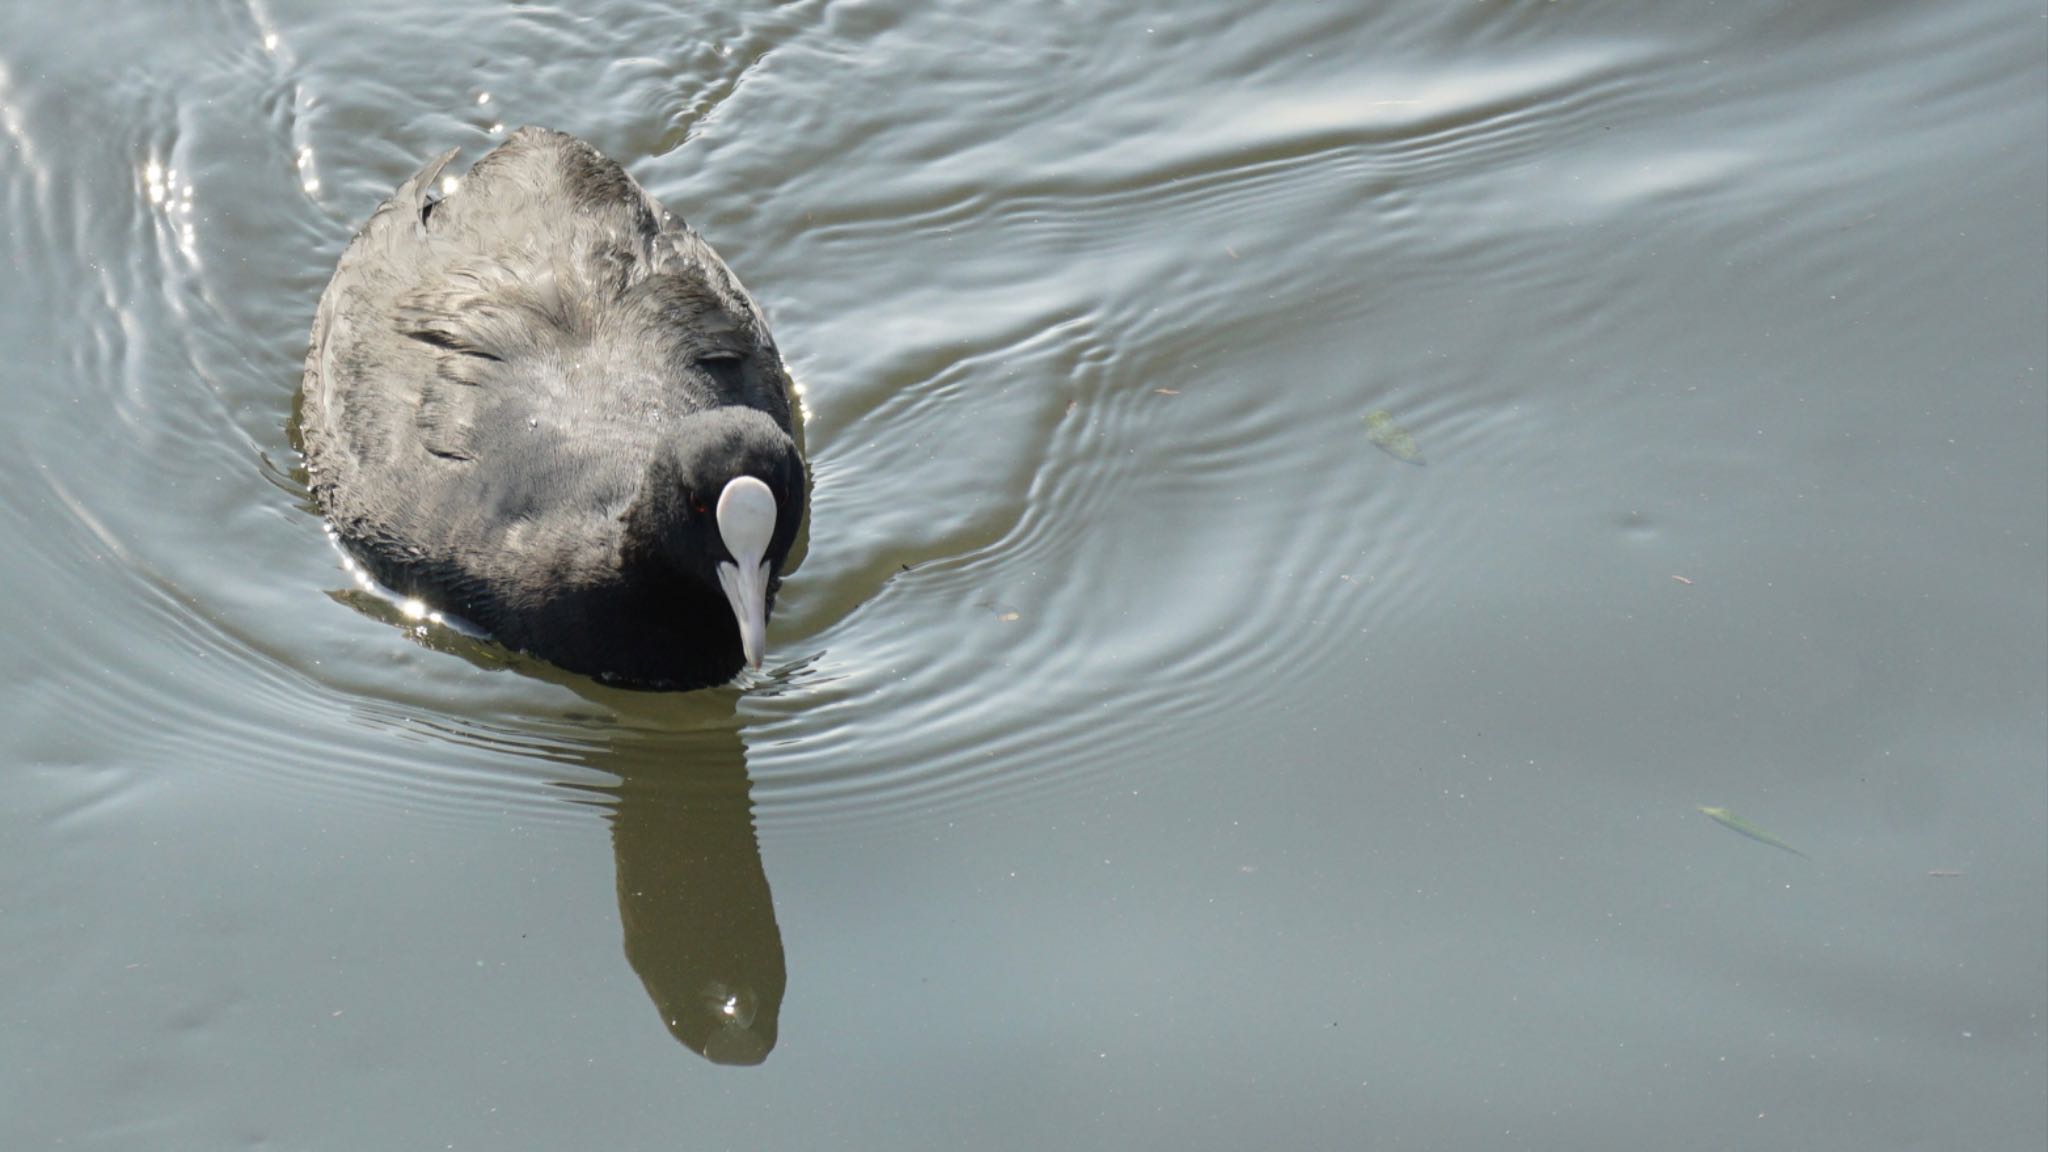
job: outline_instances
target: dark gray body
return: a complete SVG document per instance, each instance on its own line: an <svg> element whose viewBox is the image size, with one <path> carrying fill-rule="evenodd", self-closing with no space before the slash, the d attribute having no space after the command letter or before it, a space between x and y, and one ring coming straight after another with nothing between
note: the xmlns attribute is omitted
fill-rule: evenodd
<svg viewBox="0 0 2048 1152"><path fill-rule="evenodd" d="M769 553L778 576L803 514L807 480L792 434L792 387L758 308L712 249L595 149L562 134L526 127L478 162L453 193L437 199L451 151L430 162L379 208L345 251L319 305L305 366L300 424L314 494L347 547L387 586L469 619L506 644L576 671L639 687L691 687L727 680L741 665L737 626L715 578L725 550L707 508L732 476L758 475L777 497L777 527Z"/></svg>

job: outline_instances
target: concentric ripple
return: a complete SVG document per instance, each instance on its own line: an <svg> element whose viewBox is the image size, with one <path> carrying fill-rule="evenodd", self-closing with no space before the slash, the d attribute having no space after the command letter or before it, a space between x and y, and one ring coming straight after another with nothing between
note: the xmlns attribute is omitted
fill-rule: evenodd
<svg viewBox="0 0 2048 1152"><path fill-rule="evenodd" d="M763 825L908 820L1124 781L1163 733L1199 733L1285 702L1294 671L1405 625L1437 564L1483 565L1486 488L1544 482L1543 460L1498 366L1397 338L1418 290L1470 276L1521 278L1531 301L1559 295L1530 233L1489 219L1484 184L1626 117L1650 49L1590 32L1570 50L1515 50L1512 11L1484 33L1508 38L1466 67L1404 58L1405 30L1311 12L1269 24L1270 41L1205 57L1217 80L1201 104L1133 62L1182 42L1231 43L1225 27L999 21L1004 48L968 61L951 49L995 17L963 4L909 16L814 3L678 20L664 4L616 4L601 24L539 7L398 42L345 33L389 4L287 16L255 1L214 15L213 52L139 71L113 91L18 95L17 63L0 72L0 126L15 149L3 193L52 302L90 302L44 314L65 385L47 382L19 426L15 478L0 504L25 538L46 598L89 607L91 624L69 629L34 706L90 718L107 756L169 754L333 802L399 806L441 819L542 820L576 811L552 784L593 780L626 744L641 761L664 730L726 723L744 736ZM312 305L349 230L423 157L455 141L477 152L527 119L552 120L615 153L716 243L767 304L804 391L816 490L806 559L787 585L771 631L773 668L712 707L607 691L399 613L353 592L299 486L285 427ZM1601 187L1608 197L1709 195L1746 161L1727 153ZM1427 446L1426 468L1378 453L1362 426L1369 409L1391 409ZM906 82L978 112L951 122L892 120L887 89ZM1531 326L1580 343L1609 319L1536 305ZM1381 46L1384 70L1316 61L1345 44ZM429 67L458 43L485 62L457 75ZM100 121L121 126L84 148L46 146ZM547 112L572 105L607 110L602 123L562 123ZM1305 259L1337 271L1314 289L1299 281ZM109 446L60 456L40 444Z"/></svg>

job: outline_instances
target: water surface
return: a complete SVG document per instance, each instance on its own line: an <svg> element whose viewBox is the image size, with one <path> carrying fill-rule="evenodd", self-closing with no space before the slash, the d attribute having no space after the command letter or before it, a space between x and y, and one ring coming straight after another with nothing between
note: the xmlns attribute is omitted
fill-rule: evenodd
<svg viewBox="0 0 2048 1152"><path fill-rule="evenodd" d="M0 339L9 419L0 425L0 678L0 1146L132 1148L2039 1148L2048 1116L2048 22L2009 1L1651 9L1617 4L826 3L533 5L89 0L0 11ZM803 393L816 486L807 554L777 609L766 675L685 697L616 693L410 621L356 594L308 504L287 427L314 303L350 233L394 185L446 146L473 159L523 122L585 136L708 236L766 307ZM1718 827L1698 806L1727 807L1811 861ZM1424 465L1374 446L1370 411L1412 433Z"/></svg>

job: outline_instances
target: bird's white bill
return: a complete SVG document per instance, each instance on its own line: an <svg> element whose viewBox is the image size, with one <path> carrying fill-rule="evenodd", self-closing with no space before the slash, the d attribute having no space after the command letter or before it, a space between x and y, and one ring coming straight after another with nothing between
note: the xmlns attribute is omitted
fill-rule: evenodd
<svg viewBox="0 0 2048 1152"><path fill-rule="evenodd" d="M718 577L737 618L746 663L757 670L763 661L767 615L766 602L770 566L763 558L775 530L777 511L773 495L764 482L748 475L731 480L721 493L716 512L720 535L734 561L719 563Z"/></svg>
<svg viewBox="0 0 2048 1152"><path fill-rule="evenodd" d="M762 663L765 646L766 618L766 594L770 567L764 562L752 565L744 572L732 562L720 562L718 572L720 581L737 619L743 651L748 666L758 670Z"/></svg>

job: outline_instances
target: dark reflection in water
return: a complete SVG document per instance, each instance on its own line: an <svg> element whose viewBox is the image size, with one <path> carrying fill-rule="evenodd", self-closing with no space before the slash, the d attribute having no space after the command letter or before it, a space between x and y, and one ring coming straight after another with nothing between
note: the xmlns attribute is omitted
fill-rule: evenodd
<svg viewBox="0 0 2048 1152"><path fill-rule="evenodd" d="M672 1034L686 1046L720 1064L760 1064L774 1047L787 975L781 937L755 833L745 755L735 716L735 691L697 693L684 704L684 724L657 731L621 731L607 749L582 759L587 766L617 777L616 785L565 784L596 795L610 809L618 901L626 955Z"/></svg>
<svg viewBox="0 0 2048 1152"><path fill-rule="evenodd" d="M611 825L616 889L625 955L670 1032L686 1046L718 1064L760 1065L774 1048L787 975L779 926L756 835L752 787L737 709L741 690L725 687L681 694L644 693L606 687L431 621L406 618L400 606L369 590L331 592L335 598L403 628L416 643L487 669L505 669L568 689L596 707L510 719L424 715L414 704L362 704L357 717L364 722L585 769L614 779L612 783L557 779L554 785L606 810Z"/></svg>

